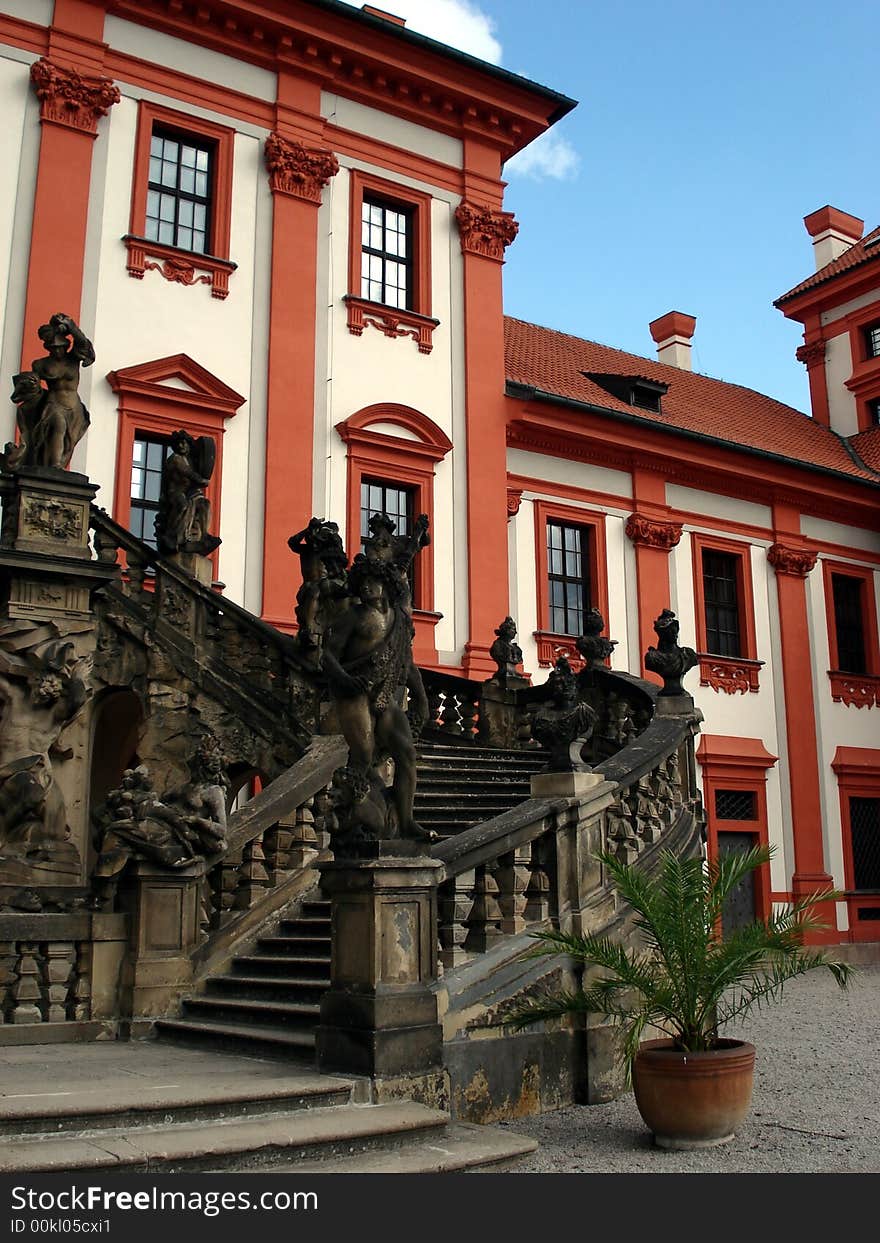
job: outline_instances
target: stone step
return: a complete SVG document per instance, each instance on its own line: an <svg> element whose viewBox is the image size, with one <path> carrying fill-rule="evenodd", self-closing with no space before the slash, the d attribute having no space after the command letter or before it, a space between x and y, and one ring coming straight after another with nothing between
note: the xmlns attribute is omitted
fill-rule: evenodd
<svg viewBox="0 0 880 1243"><path fill-rule="evenodd" d="M319 1074L304 1068L297 1072L257 1077L247 1071L253 1063L244 1061L235 1083L230 1083L228 1072L211 1079L187 1073L182 1083L155 1085L134 1074L97 1089L66 1091L48 1099L42 1094L0 1096L0 1137L16 1136L69 1134L82 1131L103 1132L171 1123L238 1121L270 1114L350 1103L352 1084L347 1080Z"/></svg>
<svg viewBox="0 0 880 1243"><path fill-rule="evenodd" d="M258 999L282 1001L295 999L307 1003L317 1003L330 984L329 972L323 977L306 978L289 976L249 975L221 975L209 977L206 983L207 996L226 995L235 995L242 998L252 997Z"/></svg>
<svg viewBox="0 0 880 1243"><path fill-rule="evenodd" d="M280 1026L286 1031L292 1028L313 1030L319 1020L320 1008L319 1003L297 1002L286 1002L274 1000L236 997L198 996L183 1001L183 1017L188 1020L235 1023L252 1021L259 1025L271 1024Z"/></svg>
<svg viewBox="0 0 880 1243"><path fill-rule="evenodd" d="M230 964L230 968L234 975L263 975L301 977L304 982L329 978L329 966L330 958L329 950L326 956L313 956L273 954L237 956Z"/></svg>
<svg viewBox="0 0 880 1243"><path fill-rule="evenodd" d="M331 1173L374 1174L389 1173L448 1173L472 1170L504 1170L515 1166L520 1158L533 1152L539 1147L538 1142L529 1137L514 1134L504 1129L468 1123L449 1124L444 1134L412 1141L392 1152L370 1150L321 1162L309 1160L273 1166L275 1172L311 1174L324 1172Z"/></svg>
<svg viewBox="0 0 880 1243"><path fill-rule="evenodd" d="M298 935L329 935L331 922L329 910L327 916L305 918L298 916L282 919L280 925L285 931Z"/></svg>
<svg viewBox="0 0 880 1243"><path fill-rule="evenodd" d="M417 752L420 758L429 755L441 755L455 758L462 757L484 758L486 757L505 760L531 760L535 758L546 759L547 753L543 748L496 748L467 743L449 743L432 739L424 741L418 745Z"/></svg>
<svg viewBox="0 0 880 1243"><path fill-rule="evenodd" d="M270 1169L281 1160L335 1158L377 1147L391 1149L433 1135L444 1136L449 1115L413 1102L382 1105L341 1105L213 1125L137 1127L124 1134L100 1133L57 1138L49 1136L20 1140L4 1145L0 1160L0 1173L15 1175L42 1172L94 1172L171 1173L184 1171Z"/></svg>
<svg viewBox="0 0 880 1243"><path fill-rule="evenodd" d="M314 1030L244 1022L174 1019L159 1019L155 1024L157 1035L164 1039L187 1044L193 1044L222 1051L249 1054L254 1056L306 1060L311 1066L315 1055Z"/></svg>
<svg viewBox="0 0 880 1243"><path fill-rule="evenodd" d="M330 936L323 937L311 936L268 936L259 938L257 944L259 949L270 953L275 952L287 956L291 955L316 958L329 958L330 950Z"/></svg>
<svg viewBox="0 0 880 1243"><path fill-rule="evenodd" d="M533 768L512 770L493 765L470 768L439 764L431 767L419 766L417 773L417 785L422 786L427 782L447 780L456 782L462 785L470 784L471 781L482 781L505 782L514 780L521 784L530 781L531 777L543 770L544 764Z"/></svg>
<svg viewBox="0 0 880 1243"><path fill-rule="evenodd" d="M419 791L416 796L416 805L426 809L437 808L441 809L458 808L480 812L483 808L494 813L494 809L501 808L505 809L522 801L517 794L509 794L505 788L492 793L475 793L467 788L457 794L427 790Z"/></svg>

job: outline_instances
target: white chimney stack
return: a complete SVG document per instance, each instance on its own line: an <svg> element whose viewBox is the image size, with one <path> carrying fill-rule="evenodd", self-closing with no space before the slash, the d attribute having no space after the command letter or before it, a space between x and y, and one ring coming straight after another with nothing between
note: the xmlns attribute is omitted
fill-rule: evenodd
<svg viewBox="0 0 880 1243"><path fill-rule="evenodd" d="M826 205L804 218L804 224L813 241L815 261L817 271L836 259L863 236L864 221L830 206Z"/></svg>
<svg viewBox="0 0 880 1243"><path fill-rule="evenodd" d="M653 339L657 345L658 362L692 371L691 352L691 340L694 334L696 323L695 317L678 311L671 311L650 323L649 328Z"/></svg>

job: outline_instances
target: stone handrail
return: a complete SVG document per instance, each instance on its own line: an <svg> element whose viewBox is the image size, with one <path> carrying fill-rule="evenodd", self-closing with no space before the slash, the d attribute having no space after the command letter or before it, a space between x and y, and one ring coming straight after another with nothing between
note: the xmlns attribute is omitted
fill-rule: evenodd
<svg viewBox="0 0 880 1243"><path fill-rule="evenodd" d="M576 926L581 910L601 888L601 871L595 853L604 848L631 862L644 850L664 841L686 817L691 828L702 818L693 759L693 737L699 717L656 715L646 729L618 754L593 770L594 785L579 797L531 798L519 806L435 846L431 856L445 867L438 892L440 958L447 970L492 947L500 939L552 918Z"/></svg>

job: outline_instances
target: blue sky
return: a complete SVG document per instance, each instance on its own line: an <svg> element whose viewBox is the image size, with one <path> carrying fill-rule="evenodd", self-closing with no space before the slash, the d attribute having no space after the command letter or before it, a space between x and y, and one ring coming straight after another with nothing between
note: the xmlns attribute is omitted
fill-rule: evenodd
<svg viewBox="0 0 880 1243"><path fill-rule="evenodd" d="M866 231L880 223L880 162L877 158L876 0L853 0L837 9L816 0L633 0L616 4L593 0L375 0L408 19L408 25L577 98L579 107L559 124L540 161L507 169L506 205L520 220L520 235L509 250L505 273L505 309L511 314L653 358L648 322L673 308L695 315L694 369L762 391L801 409L809 408L805 369L794 358L801 331L772 306L773 300L814 270L812 248L801 218L827 202L866 220Z"/></svg>

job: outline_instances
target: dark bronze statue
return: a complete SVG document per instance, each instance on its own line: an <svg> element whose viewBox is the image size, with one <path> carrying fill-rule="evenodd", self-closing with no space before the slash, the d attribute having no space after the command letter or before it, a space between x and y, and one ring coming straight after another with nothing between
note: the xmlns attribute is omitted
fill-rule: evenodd
<svg viewBox="0 0 880 1243"><path fill-rule="evenodd" d="M699 659L695 651L691 648L679 646L678 640L680 624L674 612L666 608L654 622L654 630L658 637L658 645L650 647L645 657L645 668L658 674L663 680L663 689L658 693L662 696L678 696L686 694L682 684L682 677L699 663Z"/></svg>
<svg viewBox="0 0 880 1243"><path fill-rule="evenodd" d="M561 654L547 680L546 686L552 703L539 709L532 720L532 735L539 743L551 752L546 771L559 772L582 770L586 767L581 755L595 728L596 714L589 705L580 701L578 681L566 656Z"/></svg>
<svg viewBox="0 0 880 1243"><path fill-rule="evenodd" d="M349 745L349 761L337 778L336 815L341 839L347 845L384 839L431 839L433 835L416 824L413 813L416 778L416 757L412 725L403 703L408 689L411 701L424 693L412 656L413 628L409 573L413 558L427 541L427 518L419 517L412 538L396 537L394 523L384 514L373 518L364 552L357 555L347 575L348 606L336 610L325 632L321 652L322 666L328 680L332 709L323 727L329 732L341 732ZM390 787L380 778L380 765L393 761L393 777Z"/></svg>
<svg viewBox="0 0 880 1243"><path fill-rule="evenodd" d="M584 659L586 670L592 670L605 667L605 663L612 655L617 642L602 635L606 622L597 608L591 608L584 617L584 634L575 641L577 649Z"/></svg>
<svg viewBox="0 0 880 1243"><path fill-rule="evenodd" d="M90 417L77 392L81 366L90 366L95 360L94 348L70 316L58 312L37 330L47 353L46 357L34 360L31 371L19 373L13 377L14 386L11 398L17 407L18 445L8 443L0 459L0 464L8 470L29 467L67 468L74 449L89 427Z"/></svg>
<svg viewBox="0 0 880 1243"><path fill-rule="evenodd" d="M208 555L221 543L219 537L210 534L211 506L204 492L214 468L216 448L212 438L205 436L194 438L182 428L171 435L170 442L171 452L163 464L158 511L154 522L158 551L165 556L181 552Z"/></svg>

